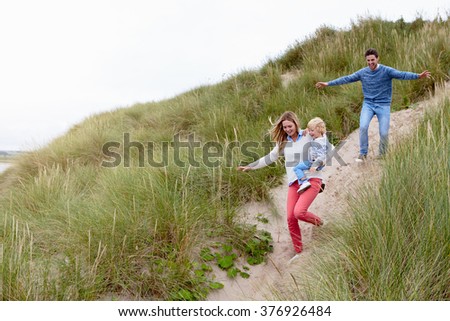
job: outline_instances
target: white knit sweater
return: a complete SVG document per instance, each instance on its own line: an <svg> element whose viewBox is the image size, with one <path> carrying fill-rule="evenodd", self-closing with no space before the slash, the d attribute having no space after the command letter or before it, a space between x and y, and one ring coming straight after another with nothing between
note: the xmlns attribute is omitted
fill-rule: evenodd
<svg viewBox="0 0 450 321"><path fill-rule="evenodd" d="M296 142L289 141L286 145L282 154L280 155L279 150L279 146L278 144L272 149L270 153L262 157L258 160L248 165L250 167L253 169L258 169L269 165L273 163L277 160L279 156L283 155L285 156L285 165L287 177L287 182L289 185L297 180L297 177L293 169L298 163L308 160L308 151L310 147L309 143L313 141L313 139L310 135L301 136ZM309 178L316 178L323 179L321 171L316 171L318 172L311 173L306 176Z"/></svg>

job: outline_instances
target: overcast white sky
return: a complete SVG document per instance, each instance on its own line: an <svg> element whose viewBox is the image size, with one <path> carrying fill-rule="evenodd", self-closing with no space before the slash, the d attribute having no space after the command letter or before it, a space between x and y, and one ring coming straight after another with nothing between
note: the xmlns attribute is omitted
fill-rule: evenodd
<svg viewBox="0 0 450 321"><path fill-rule="evenodd" d="M271 58L279 57L288 47L310 35L320 26L326 25L338 28L346 28L359 17L376 16L391 20L404 19L409 22L419 15L426 19L434 19L439 14L444 18L450 7L447 0L379 0L375 1L343 0L302 1L297 0L73 0L0 0L0 150L25 150L42 146L88 116L100 112L133 105L138 102L158 101L200 86L218 82L245 69L257 69Z"/></svg>

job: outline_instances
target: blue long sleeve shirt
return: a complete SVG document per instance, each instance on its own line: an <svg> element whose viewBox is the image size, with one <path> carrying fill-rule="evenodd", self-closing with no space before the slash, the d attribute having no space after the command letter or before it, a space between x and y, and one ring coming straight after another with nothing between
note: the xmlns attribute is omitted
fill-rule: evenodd
<svg viewBox="0 0 450 321"><path fill-rule="evenodd" d="M350 75L344 76L328 82L328 86L334 86L346 84L358 81L361 81L362 85L362 89L365 101L371 103L379 105L390 105L392 100L392 79L407 80L419 79L419 74L416 73L400 71L384 65L378 64L378 67L373 71L368 67L363 68Z"/></svg>

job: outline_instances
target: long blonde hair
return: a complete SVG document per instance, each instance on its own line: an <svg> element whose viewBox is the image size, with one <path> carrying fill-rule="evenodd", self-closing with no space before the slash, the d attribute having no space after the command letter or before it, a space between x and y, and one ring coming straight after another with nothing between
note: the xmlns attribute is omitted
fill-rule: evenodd
<svg viewBox="0 0 450 321"><path fill-rule="evenodd" d="M273 125L272 129L270 131L271 136L272 140L276 142L279 146L279 152L282 152L287 142L287 135L283 128L283 121L290 121L294 123L296 127L297 133L300 129L298 117L295 113L290 111L286 111L281 115Z"/></svg>

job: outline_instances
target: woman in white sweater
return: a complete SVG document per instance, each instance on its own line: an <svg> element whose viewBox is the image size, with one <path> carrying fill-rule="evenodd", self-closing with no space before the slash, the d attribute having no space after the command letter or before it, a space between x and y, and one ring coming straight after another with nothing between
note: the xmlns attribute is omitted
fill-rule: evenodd
<svg viewBox="0 0 450 321"><path fill-rule="evenodd" d="M294 171L294 167L299 163L308 159L308 151L311 146L313 139L310 135L302 135L303 131L300 130L298 118L294 112L287 111L278 119L271 130L271 137L276 143L276 145L269 154L246 166L240 166L237 170L244 171L255 170L271 164L277 160L280 156L284 155L288 186L287 205L287 217L288 227L296 254L295 259L303 249L299 220L320 226L324 223L319 217L308 211L309 207L320 191L322 184L322 176L321 171L311 173L308 177L311 187L301 194L296 193L299 187L297 177Z"/></svg>

